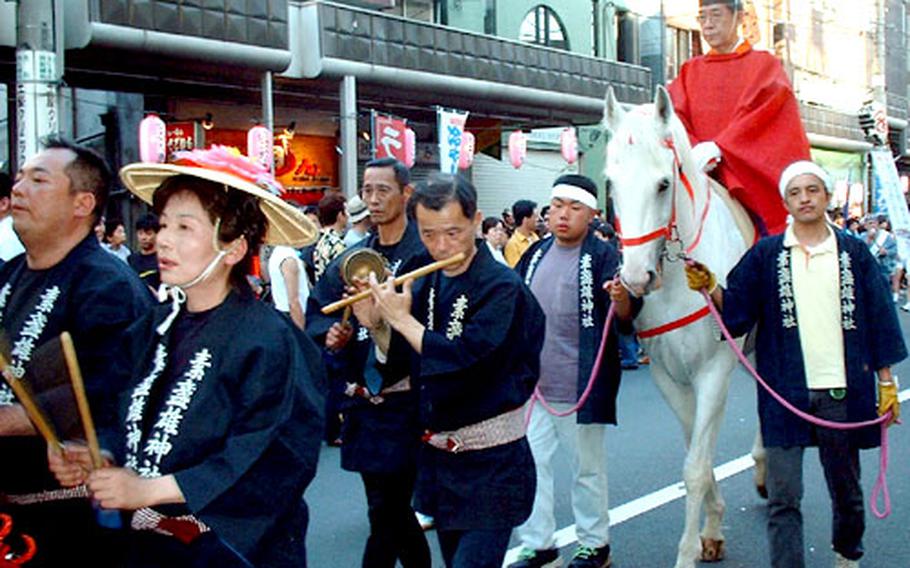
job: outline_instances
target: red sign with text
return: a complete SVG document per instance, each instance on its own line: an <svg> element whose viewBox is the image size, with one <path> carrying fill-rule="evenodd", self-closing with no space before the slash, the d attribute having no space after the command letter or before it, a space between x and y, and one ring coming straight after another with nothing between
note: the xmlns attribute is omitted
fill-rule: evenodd
<svg viewBox="0 0 910 568"><path fill-rule="evenodd" d="M407 124L406 120L394 118L390 116L373 114L373 143L374 157L378 159L388 157L394 158L402 162L406 161L407 154L406 149L406 136Z"/></svg>

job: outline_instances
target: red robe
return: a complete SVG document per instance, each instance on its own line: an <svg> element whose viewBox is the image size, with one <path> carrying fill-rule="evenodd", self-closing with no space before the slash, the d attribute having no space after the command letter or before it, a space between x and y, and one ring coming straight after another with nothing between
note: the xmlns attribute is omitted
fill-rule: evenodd
<svg viewBox="0 0 910 568"><path fill-rule="evenodd" d="M700 142L714 141L721 151L723 158L713 174L764 226L758 229L764 234L780 234L785 229L787 213L778 188L781 173L791 162L810 159L810 146L801 122L798 104L782 65L771 53L753 50L745 41L735 52L728 54L710 54L693 58L684 64L679 75L668 87L677 114L688 131L693 146Z"/></svg>

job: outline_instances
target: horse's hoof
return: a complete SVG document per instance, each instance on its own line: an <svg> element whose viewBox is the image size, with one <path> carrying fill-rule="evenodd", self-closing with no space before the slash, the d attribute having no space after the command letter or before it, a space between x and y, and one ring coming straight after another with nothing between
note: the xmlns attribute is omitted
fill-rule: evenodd
<svg viewBox="0 0 910 568"><path fill-rule="evenodd" d="M717 562L723 560L725 555L725 544L723 540L717 540L701 537L702 550L701 559L704 562Z"/></svg>
<svg viewBox="0 0 910 568"><path fill-rule="evenodd" d="M762 484L759 484L755 486L755 487L758 494L762 499L767 499L768 497L768 493L766 485Z"/></svg>

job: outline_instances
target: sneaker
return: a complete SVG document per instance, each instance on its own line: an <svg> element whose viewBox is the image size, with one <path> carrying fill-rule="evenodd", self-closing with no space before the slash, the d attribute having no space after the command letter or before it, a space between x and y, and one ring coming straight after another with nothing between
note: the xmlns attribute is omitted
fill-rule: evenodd
<svg viewBox="0 0 910 568"><path fill-rule="evenodd" d="M517 561L509 565L508 568L553 568L561 566L561 559L557 549L551 549L537 550L522 548L519 554Z"/></svg>
<svg viewBox="0 0 910 568"><path fill-rule="evenodd" d="M910 301L907 302L901 306L901 310L905 311L906 312L910 312Z"/></svg>
<svg viewBox="0 0 910 568"><path fill-rule="evenodd" d="M567 568L607 568L611 565L610 550L609 543L602 547L597 548L581 545L577 546L572 560Z"/></svg>
<svg viewBox="0 0 910 568"><path fill-rule="evenodd" d="M432 530L435 526L435 522L433 517L429 515L426 515L418 511L415 511L415 515L420 526L423 531Z"/></svg>
<svg viewBox="0 0 910 568"><path fill-rule="evenodd" d="M840 553L835 552L835 559L834 568L859 568L860 565L858 560L850 560L844 557Z"/></svg>

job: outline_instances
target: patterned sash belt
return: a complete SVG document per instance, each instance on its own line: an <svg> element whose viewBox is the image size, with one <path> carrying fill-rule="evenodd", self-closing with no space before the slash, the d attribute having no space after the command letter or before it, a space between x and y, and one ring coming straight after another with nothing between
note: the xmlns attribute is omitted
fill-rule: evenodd
<svg viewBox="0 0 910 568"><path fill-rule="evenodd" d="M75 487L44 491L26 494L4 495L0 495L0 499L15 505L29 505L59 501L73 499L83 499L89 496L88 491L85 485L80 485Z"/></svg>
<svg viewBox="0 0 910 568"><path fill-rule="evenodd" d="M525 436L525 427L523 406L480 422L460 428L454 431L435 433L427 430L422 438L424 442L435 448L453 453L484 449L502 445L518 440Z"/></svg>
<svg viewBox="0 0 910 568"><path fill-rule="evenodd" d="M135 530L142 530L151 531L178 539L185 544L189 544L205 533L211 531L209 527L192 515L185 515L177 517L166 516L150 508L143 508L134 511L131 522L131 528Z"/></svg>
<svg viewBox="0 0 910 568"><path fill-rule="evenodd" d="M411 385L409 376L384 389L377 395L372 395L368 389L364 386L356 383L347 383L344 394L349 397L358 397L366 399L375 405L382 404L385 400L384 395L402 392L406 392L411 390Z"/></svg>

